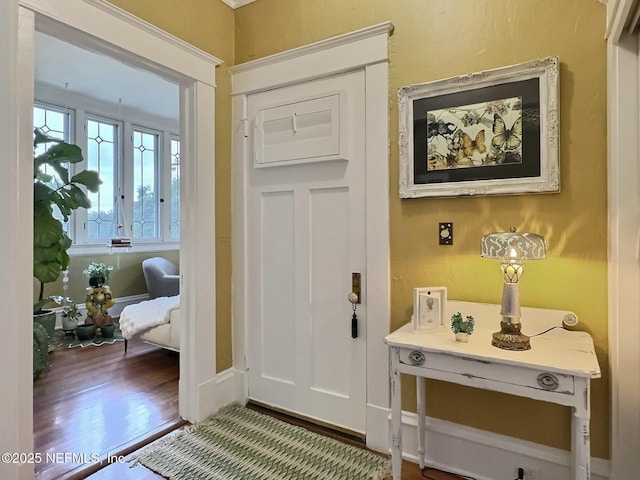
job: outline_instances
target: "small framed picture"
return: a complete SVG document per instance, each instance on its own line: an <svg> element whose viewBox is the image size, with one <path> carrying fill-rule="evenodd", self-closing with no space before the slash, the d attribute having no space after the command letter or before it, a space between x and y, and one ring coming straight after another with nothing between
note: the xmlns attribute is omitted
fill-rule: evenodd
<svg viewBox="0 0 640 480"><path fill-rule="evenodd" d="M447 287L439 286L437 287L426 287L414 288L413 301L414 299L414 309L412 318L412 322L414 333L434 330L444 328L444 316L446 308L447 296Z"/></svg>

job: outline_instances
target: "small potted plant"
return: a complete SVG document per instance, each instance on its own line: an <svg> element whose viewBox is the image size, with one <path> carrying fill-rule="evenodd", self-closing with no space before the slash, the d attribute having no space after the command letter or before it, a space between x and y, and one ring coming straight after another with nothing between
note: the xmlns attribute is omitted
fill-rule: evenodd
<svg viewBox="0 0 640 480"><path fill-rule="evenodd" d="M90 286L95 288L104 286L109 284L110 274L113 269L113 267L100 262L92 262L84 271L83 269L83 273L89 280Z"/></svg>
<svg viewBox="0 0 640 480"><path fill-rule="evenodd" d="M62 324L63 330L66 334L74 332L78 325L81 317L81 313L76 303L68 297L67 297L57 302L63 305L62 310L63 313L62 318Z"/></svg>
<svg viewBox="0 0 640 480"><path fill-rule="evenodd" d="M474 317L470 315L463 319L462 314L458 312L451 316L451 328L455 335L456 341L465 343L469 341L469 336L473 333L474 329L475 321Z"/></svg>

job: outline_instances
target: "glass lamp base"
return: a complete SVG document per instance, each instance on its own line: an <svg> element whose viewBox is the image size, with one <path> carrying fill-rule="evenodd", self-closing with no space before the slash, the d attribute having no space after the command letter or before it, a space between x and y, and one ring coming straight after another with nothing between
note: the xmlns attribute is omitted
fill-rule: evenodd
<svg viewBox="0 0 640 480"><path fill-rule="evenodd" d="M521 323L513 323L502 321L500 323L501 331L493 333L492 338L492 345L499 348L507 350L529 350L531 347L529 337L520 332L521 327Z"/></svg>

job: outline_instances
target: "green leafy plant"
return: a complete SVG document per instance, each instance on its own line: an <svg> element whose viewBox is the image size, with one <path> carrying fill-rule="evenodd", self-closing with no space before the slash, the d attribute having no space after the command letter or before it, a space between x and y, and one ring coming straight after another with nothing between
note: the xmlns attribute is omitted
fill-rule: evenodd
<svg viewBox="0 0 640 480"><path fill-rule="evenodd" d="M88 278L104 277L105 281L105 284L108 284L111 272L113 270L113 266L98 262L91 262L83 272L83 275Z"/></svg>
<svg viewBox="0 0 640 480"><path fill-rule="evenodd" d="M33 322L33 377L36 378L44 371L48 364L48 356L49 336L44 326L36 322Z"/></svg>
<svg viewBox="0 0 640 480"><path fill-rule="evenodd" d="M77 304L69 297L56 296L48 297L58 304L62 305L62 309L63 315L67 317L71 320L75 320L79 318L81 314Z"/></svg>
<svg viewBox="0 0 640 480"><path fill-rule="evenodd" d="M474 329L475 321L474 317L469 315L464 319L459 311L451 316L451 328L454 333L466 333L470 335L473 333Z"/></svg>
<svg viewBox="0 0 640 480"><path fill-rule="evenodd" d="M80 208L89 208L91 203L82 187L95 194L101 183L98 172L90 170L84 170L70 177L68 165L83 162L82 150L77 146L49 136L35 128L34 133L34 151L40 145L48 145L47 151L34 156L33 174L34 180L34 207L33 214L34 258L33 275L40 283L38 301L34 306L34 312L40 311L43 306L52 299L44 297L44 285L57 280L63 270L67 269L70 259L67 251L73 243L64 230L62 222L67 222L71 213Z"/></svg>

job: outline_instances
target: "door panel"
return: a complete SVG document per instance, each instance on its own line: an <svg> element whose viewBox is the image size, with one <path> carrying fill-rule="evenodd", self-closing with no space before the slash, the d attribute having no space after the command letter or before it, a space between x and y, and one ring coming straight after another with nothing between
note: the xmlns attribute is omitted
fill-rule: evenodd
<svg viewBox="0 0 640 480"><path fill-rule="evenodd" d="M268 192L262 196L262 226L261 243L263 264L261 285L262 295L262 314L261 318L262 346L261 345L263 375L275 381L293 383L295 379L295 313L294 306L289 300L295 288L295 262L293 208L294 195L292 191L283 191L279 192ZM269 345L279 345L278 349L270 349ZM270 281L277 277L278 282ZM268 319L279 319L272 322Z"/></svg>
<svg viewBox="0 0 640 480"><path fill-rule="evenodd" d="M366 291L362 296L363 302L358 306L359 338L351 338L352 308L346 297L351 290L351 272L360 272L365 279L365 150L364 72L357 72L326 79L322 79L248 96L249 120L253 137L249 142L254 150L249 156L248 195L248 260L250 293L248 334L249 398L358 432L365 431L366 376ZM339 155L327 155L326 145L317 136L317 156L309 144L296 137L299 128L296 101L304 105L304 114L313 117L312 107L324 108L322 102L309 102L308 99L332 97L339 94L340 104L322 118L333 146L339 145ZM268 164L254 162L266 157L254 149L264 147L265 140L256 141L257 134L265 136L261 118L274 104L277 108L279 159ZM283 144L291 140L291 151L299 151L300 158L292 157Z"/></svg>

